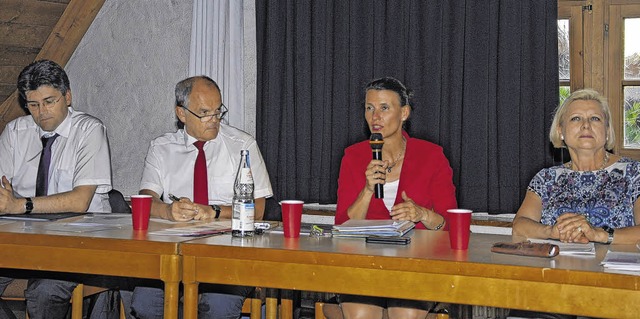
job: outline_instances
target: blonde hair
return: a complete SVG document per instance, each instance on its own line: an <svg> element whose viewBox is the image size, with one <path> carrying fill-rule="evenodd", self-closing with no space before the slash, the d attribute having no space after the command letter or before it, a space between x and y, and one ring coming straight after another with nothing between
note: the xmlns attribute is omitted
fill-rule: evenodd
<svg viewBox="0 0 640 319"><path fill-rule="evenodd" d="M609 106L605 98L596 91L592 89L583 89L572 92L556 110L554 115L549 134L550 140L555 148L567 147L561 137L561 133L559 133L558 128L562 126L562 118L566 112L567 107L576 100L594 101L599 104L605 117L606 135L607 138L605 146L607 150L613 149L615 145L615 134L613 127L610 123L611 118L611 114Z"/></svg>

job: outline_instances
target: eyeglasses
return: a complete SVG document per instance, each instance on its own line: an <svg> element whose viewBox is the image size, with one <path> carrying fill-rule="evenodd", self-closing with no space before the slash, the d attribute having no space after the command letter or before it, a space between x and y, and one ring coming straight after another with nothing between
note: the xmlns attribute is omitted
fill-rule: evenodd
<svg viewBox="0 0 640 319"><path fill-rule="evenodd" d="M40 108L41 106L47 108L49 108L58 103L62 97L62 95L56 99L54 97L50 97L42 101L42 103L34 102L27 102L27 108L31 110L35 110Z"/></svg>
<svg viewBox="0 0 640 319"><path fill-rule="evenodd" d="M206 122L210 121L214 118L215 118L219 121L221 121L227 113L228 111L227 107L223 104L220 104L222 105L218 108L218 112L212 114L200 115L197 114L190 110L186 107L184 106L180 106L182 107L194 116L200 119L201 122Z"/></svg>

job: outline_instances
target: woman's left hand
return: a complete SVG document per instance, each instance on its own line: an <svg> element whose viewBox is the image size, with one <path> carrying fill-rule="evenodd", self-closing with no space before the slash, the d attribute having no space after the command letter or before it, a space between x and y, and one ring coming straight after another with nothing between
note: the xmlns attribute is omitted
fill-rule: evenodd
<svg viewBox="0 0 640 319"><path fill-rule="evenodd" d="M405 191L401 193L404 202L393 206L390 212L391 218L394 220L408 220L414 222L418 222L426 220L428 216L428 211L424 208L416 204L412 199L407 196Z"/></svg>
<svg viewBox="0 0 640 319"><path fill-rule="evenodd" d="M559 240L562 242L566 242L587 243L595 238L596 233L584 215L575 213L566 213L561 215L557 218L556 225L559 232Z"/></svg>

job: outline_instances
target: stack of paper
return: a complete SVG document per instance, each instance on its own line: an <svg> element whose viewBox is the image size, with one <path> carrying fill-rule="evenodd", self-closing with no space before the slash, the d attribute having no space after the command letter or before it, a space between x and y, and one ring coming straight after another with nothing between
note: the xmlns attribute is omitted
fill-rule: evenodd
<svg viewBox="0 0 640 319"><path fill-rule="evenodd" d="M30 221L54 221L67 218L80 216L86 214L85 213L60 212L62 213L46 213L14 214L8 214L0 215L0 218L5 219L15 220Z"/></svg>
<svg viewBox="0 0 640 319"><path fill-rule="evenodd" d="M408 221L380 220L354 220L352 219L340 225L333 226L332 232L334 237L357 237L380 236L402 236L415 227L415 223Z"/></svg>
<svg viewBox="0 0 640 319"><path fill-rule="evenodd" d="M231 220L225 220L223 221L216 221L181 227L167 228L167 229L150 232L149 231L149 235L178 236L191 237L196 237L220 234L226 233L231 231Z"/></svg>
<svg viewBox="0 0 640 319"><path fill-rule="evenodd" d="M534 243L550 243L558 246L560 251L559 254L562 255L585 256L595 256L596 252L594 243L588 243L584 244L580 243L567 243L561 242L557 240L548 240L532 239L528 240Z"/></svg>
<svg viewBox="0 0 640 319"><path fill-rule="evenodd" d="M600 264L604 266L605 270L611 270L617 272L621 272L625 273L628 272L637 275L640 270L640 253L626 252L614 252L609 250L606 255L604 259Z"/></svg>

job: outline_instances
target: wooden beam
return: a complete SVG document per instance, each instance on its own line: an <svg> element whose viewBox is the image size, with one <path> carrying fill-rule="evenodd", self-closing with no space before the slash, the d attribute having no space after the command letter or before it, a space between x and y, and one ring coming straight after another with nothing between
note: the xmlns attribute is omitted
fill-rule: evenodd
<svg viewBox="0 0 640 319"><path fill-rule="evenodd" d="M65 66L91 24L102 6L105 0L72 0L49 36L36 59L49 59L54 61L63 66Z"/></svg>
<svg viewBox="0 0 640 319"><path fill-rule="evenodd" d="M71 0L58 22L44 44L36 59L49 59L55 61L64 67L68 61L104 3L105 0ZM0 131L2 131L8 122L20 116L26 114L18 104L18 95L16 90L11 96L0 105Z"/></svg>

